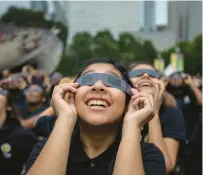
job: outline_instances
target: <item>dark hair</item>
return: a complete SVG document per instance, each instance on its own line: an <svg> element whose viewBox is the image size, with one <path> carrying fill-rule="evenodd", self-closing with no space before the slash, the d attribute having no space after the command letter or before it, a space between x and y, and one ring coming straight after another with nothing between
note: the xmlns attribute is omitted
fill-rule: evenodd
<svg viewBox="0 0 203 175"><path fill-rule="evenodd" d="M132 83L129 78L127 69L122 66L123 65L118 64L114 58L97 58L89 60L83 65L83 66L76 78L75 81L80 77L83 72L88 66L92 64L103 63L110 64L114 66L120 73L123 80L127 82L131 87L133 87ZM130 98L129 94L125 93L126 95L126 106L129 103L130 99Z"/></svg>

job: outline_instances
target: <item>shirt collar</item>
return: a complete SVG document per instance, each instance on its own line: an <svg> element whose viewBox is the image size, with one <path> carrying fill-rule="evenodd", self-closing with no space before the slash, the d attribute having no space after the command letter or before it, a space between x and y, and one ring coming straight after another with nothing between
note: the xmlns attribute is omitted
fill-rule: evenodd
<svg viewBox="0 0 203 175"><path fill-rule="evenodd" d="M96 161L101 162L99 163L106 165L104 166L109 166L111 163L112 159L116 159L115 158L118 148L119 144L121 139L120 134L118 134L113 144L105 151L96 157L92 159L89 158L86 154L83 148L80 138L80 133L79 129L75 131L74 130L71 140L70 148L69 157L72 162L79 162Z"/></svg>

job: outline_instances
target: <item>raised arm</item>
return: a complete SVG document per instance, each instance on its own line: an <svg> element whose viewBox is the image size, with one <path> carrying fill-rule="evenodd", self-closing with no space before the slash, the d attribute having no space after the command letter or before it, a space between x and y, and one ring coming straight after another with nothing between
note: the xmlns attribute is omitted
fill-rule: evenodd
<svg viewBox="0 0 203 175"><path fill-rule="evenodd" d="M194 84L190 75L186 75L186 78L184 80L185 84L187 84L193 92L195 96L197 104L200 105L202 105L202 93L195 84L195 82Z"/></svg>
<svg viewBox="0 0 203 175"><path fill-rule="evenodd" d="M115 166L113 174L116 175L144 175L145 173L142 157L141 147L140 140L140 133L141 135L140 129L145 123L151 119L153 111L153 101L152 96L147 94L139 93L134 89L132 91L133 95L134 94L131 99L131 101L129 105L128 111L124 118L122 134L122 138L118 151L116 159Z"/></svg>
<svg viewBox="0 0 203 175"><path fill-rule="evenodd" d="M156 89L155 96L154 94L155 108L155 113L154 118L150 121L148 125L149 129L149 142L155 144L162 152L164 156L166 165L166 169L167 173L169 173L174 169L176 162L177 154L179 147L179 143L177 140L170 138L165 138L163 137L161 125L159 113L160 107L162 103L163 96L165 88L164 84L161 81L157 80Z"/></svg>
<svg viewBox="0 0 203 175"><path fill-rule="evenodd" d="M70 84L63 84L55 87L52 98L52 106L58 118L55 124L55 126L47 142L39 155L29 171L28 171L27 175L64 175L66 174L67 163L68 161L70 142L72 133L77 119L77 114L74 102L74 98L73 94L77 92L76 86L79 84L74 83ZM66 97L63 99L64 95Z"/></svg>

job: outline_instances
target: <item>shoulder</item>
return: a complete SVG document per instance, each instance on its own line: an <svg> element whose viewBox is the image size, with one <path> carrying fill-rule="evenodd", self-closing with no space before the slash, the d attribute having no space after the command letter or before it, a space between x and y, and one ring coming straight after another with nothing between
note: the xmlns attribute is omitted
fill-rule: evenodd
<svg viewBox="0 0 203 175"><path fill-rule="evenodd" d="M161 122L165 122L163 121L167 122L171 121L172 122L184 122L184 117L182 112L179 108L173 107L164 107L161 113L160 114L160 118Z"/></svg>
<svg viewBox="0 0 203 175"><path fill-rule="evenodd" d="M162 153L155 145L150 143L146 143L142 142L141 144L142 152L143 163L145 171L145 174L152 175L156 174L157 175L161 175L166 174L165 162L164 157Z"/></svg>
<svg viewBox="0 0 203 175"><path fill-rule="evenodd" d="M33 129L33 130L36 134L37 135L45 137L48 137L50 134L54 126L56 119L56 117L52 116L44 116L40 118L36 123Z"/></svg>
<svg viewBox="0 0 203 175"><path fill-rule="evenodd" d="M163 135L165 137L173 138L179 140L185 139L186 134L185 127L185 123L184 116L182 112L179 108L173 107L164 107L164 108L161 114L160 113L160 118Z"/></svg>
<svg viewBox="0 0 203 175"><path fill-rule="evenodd" d="M19 140L19 141L22 140L25 142L26 141L32 141L32 140L36 142L38 140L36 136L31 130L20 127L15 127L12 132L11 135L12 138L15 138Z"/></svg>
<svg viewBox="0 0 203 175"><path fill-rule="evenodd" d="M161 115L165 114L169 115L178 113L182 113L181 110L177 107L170 107L164 106L161 111Z"/></svg>

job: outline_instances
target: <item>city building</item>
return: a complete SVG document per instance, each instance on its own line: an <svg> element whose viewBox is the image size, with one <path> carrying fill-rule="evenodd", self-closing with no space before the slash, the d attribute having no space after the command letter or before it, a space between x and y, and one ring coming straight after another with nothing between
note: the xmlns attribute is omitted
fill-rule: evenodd
<svg viewBox="0 0 203 175"><path fill-rule="evenodd" d="M30 1L30 8L33 10L37 11L41 11L45 13L47 18L55 21L59 21L66 25L68 25L66 10L63 1Z"/></svg>
<svg viewBox="0 0 203 175"><path fill-rule="evenodd" d="M161 52L168 49L169 48L175 45L176 43L176 37L175 33L171 32L173 31L167 30L163 30L165 31L146 32L144 31L134 32L133 34L136 38L144 40L148 40L151 41L154 46L158 52Z"/></svg>
<svg viewBox="0 0 203 175"><path fill-rule="evenodd" d="M169 1L168 4L168 28L173 32L176 34L177 41L191 41L197 35L202 33L202 1Z"/></svg>
<svg viewBox="0 0 203 175"><path fill-rule="evenodd" d="M142 17L141 19L141 1L85 1L87 2L81 1L65 1L67 14L68 18L69 34L69 41L71 41L73 36L78 32L82 32L86 31L93 35L95 35L98 31L106 29L110 30L116 39L120 33L125 31L130 32L138 31L140 29Z"/></svg>
<svg viewBox="0 0 203 175"><path fill-rule="evenodd" d="M36 11L42 11L46 13L48 12L48 5L47 1L30 1L30 5L31 9L32 9Z"/></svg>
<svg viewBox="0 0 203 175"><path fill-rule="evenodd" d="M155 31L156 31L156 2L154 1L144 1L140 2L142 3L142 19L143 25L142 30L146 32Z"/></svg>

